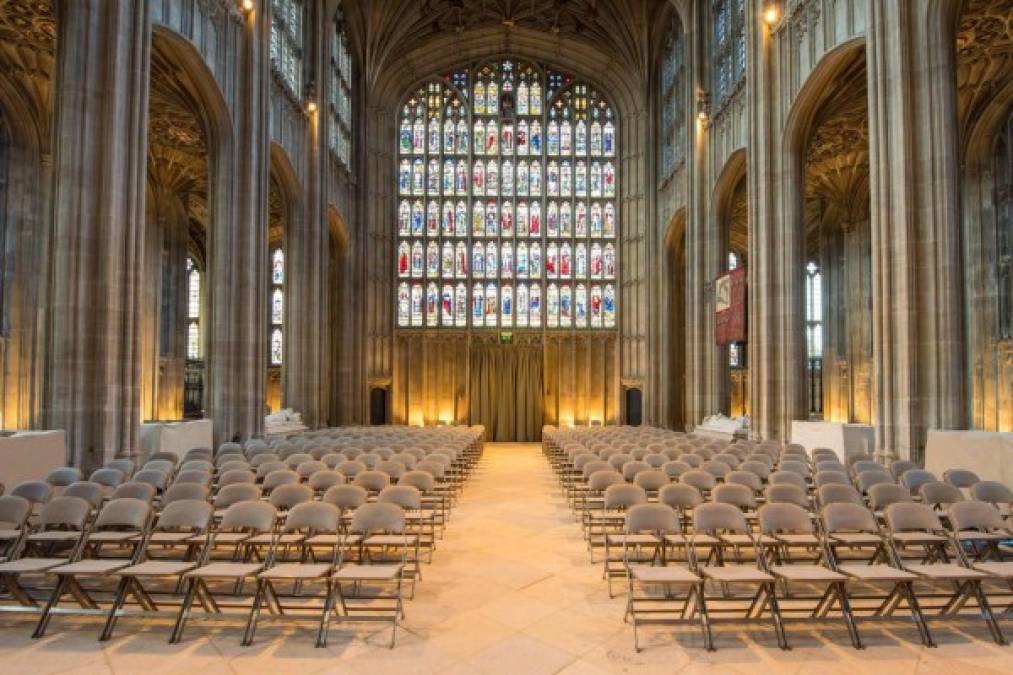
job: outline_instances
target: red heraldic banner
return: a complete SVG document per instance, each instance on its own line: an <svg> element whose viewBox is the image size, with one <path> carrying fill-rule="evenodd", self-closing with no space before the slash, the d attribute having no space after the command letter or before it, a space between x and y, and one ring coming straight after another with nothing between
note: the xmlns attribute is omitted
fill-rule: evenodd
<svg viewBox="0 0 1013 675"><path fill-rule="evenodd" d="M736 342L743 342L747 340L746 311L746 271L745 266L740 266L715 280L715 331L716 345L726 345Z"/></svg>

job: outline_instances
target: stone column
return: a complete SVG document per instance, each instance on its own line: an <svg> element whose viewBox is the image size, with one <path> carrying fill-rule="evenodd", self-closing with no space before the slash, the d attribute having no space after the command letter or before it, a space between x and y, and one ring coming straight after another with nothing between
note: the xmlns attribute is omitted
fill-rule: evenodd
<svg viewBox="0 0 1013 675"><path fill-rule="evenodd" d="M872 256L873 281L874 409L878 456L919 458L929 428L960 428L966 424L963 360L960 248L958 213L958 165L953 1L900 0L896 2L869 1L868 59Z"/></svg>
<svg viewBox="0 0 1013 675"><path fill-rule="evenodd" d="M262 1L253 12L246 14L236 78L236 102L231 139L215 139L227 146L220 151L222 161L212 166L214 184L210 191L212 201L225 200L209 233L207 278L209 303L209 323L206 375L208 416L214 420L216 443L237 435L244 438L260 433L263 427L267 356L268 258L267 244L269 43L270 27L267 3Z"/></svg>
<svg viewBox="0 0 1013 675"><path fill-rule="evenodd" d="M305 423L311 428L326 420L327 384L326 324L328 320L328 274L329 246L323 178L329 150L327 143L330 73L329 52L333 23L318 15L319 6L313 5L310 10L314 15L307 25L316 27L311 36L313 45L306 53L307 61L316 75L315 98L317 110L308 114L306 129L305 185L300 200L303 206L298 215L298 221L289 226L286 236L287 312L287 344L283 374L283 404L301 413Z"/></svg>
<svg viewBox="0 0 1013 675"><path fill-rule="evenodd" d="M114 457L137 454L140 416L140 299L145 221L144 202L150 32L147 1L62 0L57 6L58 25L57 54L53 91L55 124L54 183L54 226L51 283L49 381L44 407L46 426L65 430L69 452L74 463L92 468Z"/></svg>

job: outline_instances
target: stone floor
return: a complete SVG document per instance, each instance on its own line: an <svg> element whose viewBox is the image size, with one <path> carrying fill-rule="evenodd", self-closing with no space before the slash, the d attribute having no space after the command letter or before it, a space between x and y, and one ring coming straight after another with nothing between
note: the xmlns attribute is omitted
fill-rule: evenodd
<svg viewBox="0 0 1013 675"><path fill-rule="evenodd" d="M386 648L388 629L332 630L328 648L314 649L312 627L291 628L275 623L262 623L254 647L239 647L240 624L191 624L182 645L167 645L168 622L121 622L117 637L107 644L97 643L98 621L56 617L47 637L35 642L28 637L35 620L17 615L0 615L0 673L185 673L204 675L219 673L403 673L501 673L505 674L686 673L701 671L788 673L1000 673L1013 673L1013 647L1002 648L991 642L983 624L933 627L938 649L922 648L913 627L901 622L863 627L862 634L868 648L860 652L850 648L845 631L829 626L817 629L791 626L792 652L779 651L771 631L727 627L718 633L718 652L703 652L697 630L650 626L642 632L643 653L634 652L632 630L622 622L623 599L609 600L598 567L589 564L579 529L560 497L538 446L531 444L490 444L482 464L457 507L432 565L427 565L415 599L407 605L407 620L394 651Z"/></svg>

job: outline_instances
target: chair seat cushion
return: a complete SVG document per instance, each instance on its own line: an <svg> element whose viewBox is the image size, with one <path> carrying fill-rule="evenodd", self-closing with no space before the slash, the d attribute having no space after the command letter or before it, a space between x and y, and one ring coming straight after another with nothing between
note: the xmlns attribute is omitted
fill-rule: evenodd
<svg viewBox="0 0 1013 675"><path fill-rule="evenodd" d="M16 539L21 535L21 531L16 529L0 529L0 541L5 541L9 540Z"/></svg>
<svg viewBox="0 0 1013 675"><path fill-rule="evenodd" d="M862 545L867 546L880 544L882 541L882 536L872 533L857 532L859 533L834 533L830 535L830 539L839 543L855 546Z"/></svg>
<svg viewBox="0 0 1013 675"><path fill-rule="evenodd" d="M846 579L845 575L827 568L821 565L803 564L791 564L787 565L775 565L771 567L771 572L776 576L790 581L813 582L831 582L842 581Z"/></svg>
<svg viewBox="0 0 1013 675"><path fill-rule="evenodd" d="M705 567L701 570L704 576L715 581L726 582L738 582L757 583L770 582L775 579L769 574L755 567L746 565L730 565L721 567Z"/></svg>
<svg viewBox="0 0 1013 675"><path fill-rule="evenodd" d="M69 531L57 531L52 531L39 532L28 535L28 540L32 542L56 542L77 541L83 534L79 532Z"/></svg>
<svg viewBox="0 0 1013 675"><path fill-rule="evenodd" d="M974 569L990 575L1009 579L1013 579L1013 562L1008 561L1004 562L981 562L973 564Z"/></svg>
<svg viewBox="0 0 1013 675"><path fill-rule="evenodd" d="M236 544L244 542L252 536L248 533L240 532L220 532L215 535L214 540L216 544ZM189 541L197 543L203 542L205 539L204 535L193 535Z"/></svg>
<svg viewBox="0 0 1013 675"><path fill-rule="evenodd" d="M948 540L943 536L927 532L897 532L893 534L894 540L903 544L940 543L946 542Z"/></svg>
<svg viewBox="0 0 1013 675"><path fill-rule="evenodd" d="M413 535L404 536L402 535L373 535L366 538L364 542L366 546L391 546L414 545L417 537Z"/></svg>
<svg viewBox="0 0 1013 675"><path fill-rule="evenodd" d="M798 545L817 546L820 542L819 540L815 535L807 533L787 533L773 536L778 541L787 544Z"/></svg>
<svg viewBox="0 0 1013 675"><path fill-rule="evenodd" d="M639 545L654 545L659 543L659 539L655 536L650 534L617 534L613 533L607 535L608 543L622 545L622 544Z"/></svg>
<svg viewBox="0 0 1013 675"><path fill-rule="evenodd" d="M662 566L640 565L630 565L630 572L636 580L645 583L696 583L700 581L699 577L683 566Z"/></svg>
<svg viewBox="0 0 1013 675"><path fill-rule="evenodd" d="M850 577L865 581L908 581L918 578L915 574L884 564L871 564L848 563L839 565L839 569Z"/></svg>
<svg viewBox="0 0 1013 675"><path fill-rule="evenodd" d="M985 573L955 564L949 563L938 563L934 564L909 564L904 566L910 571L922 577L936 579L961 579L982 578L987 576Z"/></svg>
<svg viewBox="0 0 1013 675"><path fill-rule="evenodd" d="M1013 538L1013 534L1006 532L987 532L963 531L956 534L961 541L1004 541Z"/></svg>
<svg viewBox="0 0 1013 675"><path fill-rule="evenodd" d="M339 581L367 580L392 580L397 578L401 572L401 565L370 565L348 564L343 566L333 574L333 578Z"/></svg>
<svg viewBox="0 0 1013 675"><path fill-rule="evenodd" d="M134 540L141 536L138 532L109 531L92 532L88 538L89 542L98 543L109 543L124 542Z"/></svg>
<svg viewBox="0 0 1013 675"><path fill-rule="evenodd" d="M326 576L331 571L332 567L330 564L322 563L283 563L275 566L261 572L257 578L276 579L313 579Z"/></svg>
<svg viewBox="0 0 1013 675"><path fill-rule="evenodd" d="M146 561L135 565L129 566L119 570L115 573L121 576L150 577L165 576L177 576L194 568L198 565L194 562L172 561Z"/></svg>
<svg viewBox="0 0 1013 675"><path fill-rule="evenodd" d="M305 540L305 535L297 533L288 533L277 536L277 545L295 544L300 543ZM251 537L246 543L262 545L270 545L274 540L276 535L266 533Z"/></svg>
<svg viewBox="0 0 1013 675"><path fill-rule="evenodd" d="M27 573L44 571L67 563L69 559L63 558L23 558L8 562L0 563L0 574L5 573Z"/></svg>
<svg viewBox="0 0 1013 675"><path fill-rule="evenodd" d="M311 545L332 546L339 544L348 545L355 545L363 538L359 535L351 534L342 535L340 534L317 534L306 540L306 543Z"/></svg>
<svg viewBox="0 0 1013 675"><path fill-rule="evenodd" d="M166 544L183 543L191 541L194 535L190 532L156 532L151 535L149 542L157 544ZM202 541L204 535L199 535Z"/></svg>
<svg viewBox="0 0 1013 675"><path fill-rule="evenodd" d="M263 568L262 564L256 563L214 562L202 567L197 568L187 572L186 577L217 578L239 578L252 576L258 573Z"/></svg>
<svg viewBox="0 0 1013 675"><path fill-rule="evenodd" d="M51 573L59 574L82 575L95 574L99 575L109 573L121 569L130 565L131 561L127 559L88 559L71 563L50 569Z"/></svg>

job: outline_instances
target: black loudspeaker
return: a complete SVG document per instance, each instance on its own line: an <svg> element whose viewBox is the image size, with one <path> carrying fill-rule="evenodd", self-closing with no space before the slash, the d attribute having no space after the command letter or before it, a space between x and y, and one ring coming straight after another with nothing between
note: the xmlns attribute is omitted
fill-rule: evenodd
<svg viewBox="0 0 1013 675"><path fill-rule="evenodd" d="M387 424L387 389L377 387L370 390L370 425L383 425Z"/></svg>
<svg viewBox="0 0 1013 675"><path fill-rule="evenodd" d="M626 423L631 426L640 426L642 423L642 392L640 388L628 388L625 393Z"/></svg>

